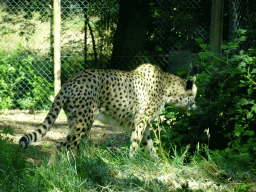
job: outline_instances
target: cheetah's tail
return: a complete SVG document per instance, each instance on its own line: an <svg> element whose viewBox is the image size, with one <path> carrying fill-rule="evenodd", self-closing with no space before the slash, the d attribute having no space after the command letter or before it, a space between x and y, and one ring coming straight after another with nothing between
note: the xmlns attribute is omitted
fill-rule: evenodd
<svg viewBox="0 0 256 192"><path fill-rule="evenodd" d="M61 109L67 100L67 98L64 94L62 90L60 90L60 91L55 98L52 105L50 110L47 115L42 124L37 130L31 133L24 135L19 141L19 143L20 147L24 149L28 147L29 144L33 142L40 141L50 129L51 127L54 123Z"/></svg>

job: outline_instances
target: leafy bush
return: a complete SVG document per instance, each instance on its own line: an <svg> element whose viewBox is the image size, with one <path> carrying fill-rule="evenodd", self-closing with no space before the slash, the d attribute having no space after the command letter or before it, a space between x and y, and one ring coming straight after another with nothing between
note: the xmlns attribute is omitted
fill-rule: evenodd
<svg viewBox="0 0 256 192"><path fill-rule="evenodd" d="M256 121L256 63L255 65L256 58L251 55L255 55L255 50L250 50L246 53L242 50L238 52L239 43L246 39L244 30L238 30L239 38L234 41L222 46L224 53L220 58L215 57L213 53L208 50L208 46L202 44L202 38L197 40L204 51L199 54L201 61L197 61L200 67L200 73L197 77L197 83L198 91L196 99L197 103L197 112L185 112L179 109L173 110L171 106L166 107L163 113L166 117L173 120L169 126L166 122L160 124L162 136L162 145L169 149L172 144L182 147L190 144L193 151L198 143L209 144L210 149L214 149L225 150L226 154L230 156L235 153L239 153L253 157L256 153L256 137L255 133Z"/></svg>
<svg viewBox="0 0 256 192"><path fill-rule="evenodd" d="M51 102L48 98L53 94L53 84L48 82L43 78L37 75L33 68L33 62L34 58L29 54L28 54L21 43L16 50L14 50L10 53L8 53L3 49L0 50L0 109L19 108L27 108L34 107L38 109L41 109L49 106Z"/></svg>

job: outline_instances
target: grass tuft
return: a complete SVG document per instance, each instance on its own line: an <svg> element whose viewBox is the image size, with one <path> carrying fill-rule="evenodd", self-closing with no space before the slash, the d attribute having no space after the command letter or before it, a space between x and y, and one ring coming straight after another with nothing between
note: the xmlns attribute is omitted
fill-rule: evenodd
<svg viewBox="0 0 256 192"><path fill-rule="evenodd" d="M60 157L49 167L47 158L41 159L41 163L33 164L29 163L25 154L25 150L21 150L18 146L13 144L11 140L0 137L0 191L158 191L243 191L253 191L255 187L255 165L249 164L245 165L246 161L245 157L237 156L241 160L223 158L223 154L215 152L209 152L207 148L204 149L205 158L201 155L200 150L196 151L192 157L187 154L187 146L184 151L178 152L174 146L173 151L174 156L170 157L165 154L166 160L150 158L146 153L139 149L133 159L129 157L129 153L128 146L123 146L117 151L112 151L105 143L96 147L88 143L82 143L79 150L78 154L74 155L71 151L65 151L60 153ZM37 147L31 148L33 156L41 152ZM187 161L188 157L191 160Z"/></svg>

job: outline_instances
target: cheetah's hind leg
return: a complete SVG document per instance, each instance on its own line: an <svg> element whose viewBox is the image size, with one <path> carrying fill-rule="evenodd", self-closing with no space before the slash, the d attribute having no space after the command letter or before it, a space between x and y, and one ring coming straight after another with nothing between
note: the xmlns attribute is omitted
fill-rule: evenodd
<svg viewBox="0 0 256 192"><path fill-rule="evenodd" d="M97 111L93 104L90 108L88 106L86 110L82 110L81 107L74 110L69 110L69 106L64 106L64 110L67 116L67 119L70 130L67 136L64 140L57 144L56 148L51 155L50 162L49 161L50 165L54 160L55 158L59 156L59 152L63 151L64 150L69 149L73 150L74 149L78 149L80 143L83 138L87 137L93 123L95 119L97 114Z"/></svg>
<svg viewBox="0 0 256 192"><path fill-rule="evenodd" d="M149 124L146 128L146 130L144 132L143 137L141 141L141 144L145 150L145 151L149 152L150 156L154 158L158 158L158 156L156 150L154 146L153 141L151 138L150 133L150 128Z"/></svg>
<svg viewBox="0 0 256 192"><path fill-rule="evenodd" d="M158 157L156 151L154 147L153 142L150 136L150 132L149 125L147 125L147 122L139 120L136 122L139 122L132 133L131 138L131 143L129 155L132 158L134 156L135 152L139 146L140 143L146 151L149 152L152 157Z"/></svg>

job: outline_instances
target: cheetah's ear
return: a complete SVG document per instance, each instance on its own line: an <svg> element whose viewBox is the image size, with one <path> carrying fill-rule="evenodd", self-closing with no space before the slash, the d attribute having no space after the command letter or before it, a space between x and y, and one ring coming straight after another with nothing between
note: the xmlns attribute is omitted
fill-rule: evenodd
<svg viewBox="0 0 256 192"><path fill-rule="evenodd" d="M196 80L196 76L195 76L189 80L191 80L191 81L195 82Z"/></svg>
<svg viewBox="0 0 256 192"><path fill-rule="evenodd" d="M186 90L191 90L193 88L193 84L194 84L196 80L196 76L194 76L194 77L186 81Z"/></svg>

